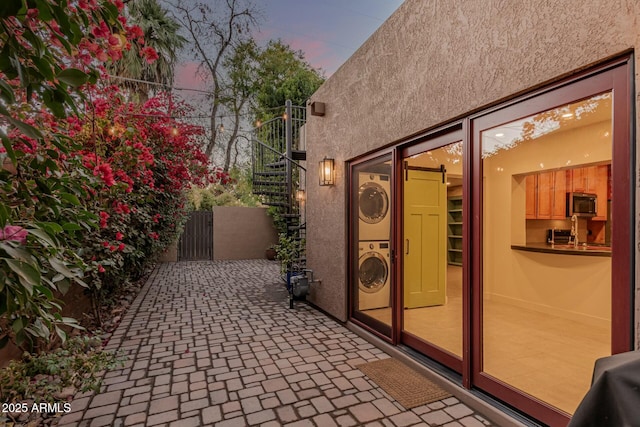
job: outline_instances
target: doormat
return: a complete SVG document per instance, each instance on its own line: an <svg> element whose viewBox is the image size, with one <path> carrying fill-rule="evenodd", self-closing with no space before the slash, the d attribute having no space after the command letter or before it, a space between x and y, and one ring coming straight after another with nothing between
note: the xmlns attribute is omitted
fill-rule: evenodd
<svg viewBox="0 0 640 427"><path fill-rule="evenodd" d="M409 409L440 400L452 396L429 380L421 374L404 364L393 358L384 359L355 366L383 389L384 391L400 403L404 408Z"/></svg>

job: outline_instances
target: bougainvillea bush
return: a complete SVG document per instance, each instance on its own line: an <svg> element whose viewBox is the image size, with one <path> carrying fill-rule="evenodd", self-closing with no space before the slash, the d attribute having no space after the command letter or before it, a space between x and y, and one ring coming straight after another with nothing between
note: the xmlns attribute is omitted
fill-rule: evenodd
<svg viewBox="0 0 640 427"><path fill-rule="evenodd" d="M73 153L92 177L92 183L88 190L91 196L89 210L98 217L98 226L84 236L81 256L89 266L90 285L95 292L104 297L125 280L141 273L149 259L175 240L187 216L186 203L186 192L191 185L202 185L210 181L207 159L194 143L202 133L201 128L178 122L174 117L188 114L187 106L171 101L167 95L158 96L141 105L128 103L116 87L105 87L95 93L84 117L70 117L68 133L75 141L81 143L82 150Z"/></svg>
<svg viewBox="0 0 640 427"><path fill-rule="evenodd" d="M123 5L120 0L4 0L0 6L0 226L0 347L11 341L25 350L39 351L53 338L66 339L66 327L78 327L76 320L62 317L60 297L72 286L83 286L97 302L128 278L137 274L148 260L174 237L184 217L184 188L206 178L206 160L192 143L199 130L179 123L172 117L179 116L185 107L179 104L173 105L166 96L153 99L143 106L129 104L117 89L104 84L100 77L105 62L118 60L131 43L140 44L138 50L150 62L158 56L153 50L145 47L140 28L129 26L121 15Z"/></svg>

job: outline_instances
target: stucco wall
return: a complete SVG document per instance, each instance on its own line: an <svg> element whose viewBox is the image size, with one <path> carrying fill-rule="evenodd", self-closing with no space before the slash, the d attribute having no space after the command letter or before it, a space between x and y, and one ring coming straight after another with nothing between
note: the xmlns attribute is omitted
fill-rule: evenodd
<svg viewBox="0 0 640 427"><path fill-rule="evenodd" d="M495 0L453 2L407 0L363 46L313 95L311 100L327 103L325 117L310 116L306 126L309 176L317 176L317 164L325 156L335 158L338 169L335 187L320 187L311 181L307 188L308 265L323 282L312 292L311 301L338 318L345 320L347 316L345 289L346 272L345 219L346 210L345 161L399 140L417 132L431 128L580 70L632 49L640 44L640 3L635 0L586 0L578 2ZM640 63L636 54L636 87L640 87ZM640 95L636 94L636 111L640 111Z"/></svg>
<svg viewBox="0 0 640 427"><path fill-rule="evenodd" d="M266 212L267 208L227 207L213 207L214 219L213 223L214 245L213 255L215 260L248 259L258 259L265 258L265 251L268 246L277 242L277 234L271 218Z"/></svg>

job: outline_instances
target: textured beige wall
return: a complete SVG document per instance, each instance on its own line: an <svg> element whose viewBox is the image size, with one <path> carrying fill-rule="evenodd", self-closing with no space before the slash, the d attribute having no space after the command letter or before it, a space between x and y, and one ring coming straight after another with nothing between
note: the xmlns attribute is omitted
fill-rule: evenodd
<svg viewBox="0 0 640 427"><path fill-rule="evenodd" d="M215 260L250 259L260 259L265 258L265 251L268 246L277 242L277 234L266 208L230 207L213 207L214 219L213 223L214 243L213 255Z"/></svg>
<svg viewBox="0 0 640 427"><path fill-rule="evenodd" d="M311 180L307 189L308 211L308 265L323 282L313 290L311 301L343 321L347 316L345 289L346 272L345 219L345 161L392 143L419 131L431 128L585 68L640 45L640 3L636 0L590 0L555 2L551 1L489 0L443 1L407 0L363 46L313 95L311 100L327 103L325 117L310 116L306 126L309 177L317 177L317 163L325 156L334 157L338 166L336 187L320 187ZM636 87L640 87L640 62L636 56ZM640 111L640 95L636 94L637 111Z"/></svg>

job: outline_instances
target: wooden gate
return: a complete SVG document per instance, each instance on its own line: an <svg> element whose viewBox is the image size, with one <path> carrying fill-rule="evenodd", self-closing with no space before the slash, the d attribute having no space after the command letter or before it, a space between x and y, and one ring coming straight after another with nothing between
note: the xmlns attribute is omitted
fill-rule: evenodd
<svg viewBox="0 0 640 427"><path fill-rule="evenodd" d="M190 215L180 239L179 244L178 261L213 260L213 211L193 211Z"/></svg>

